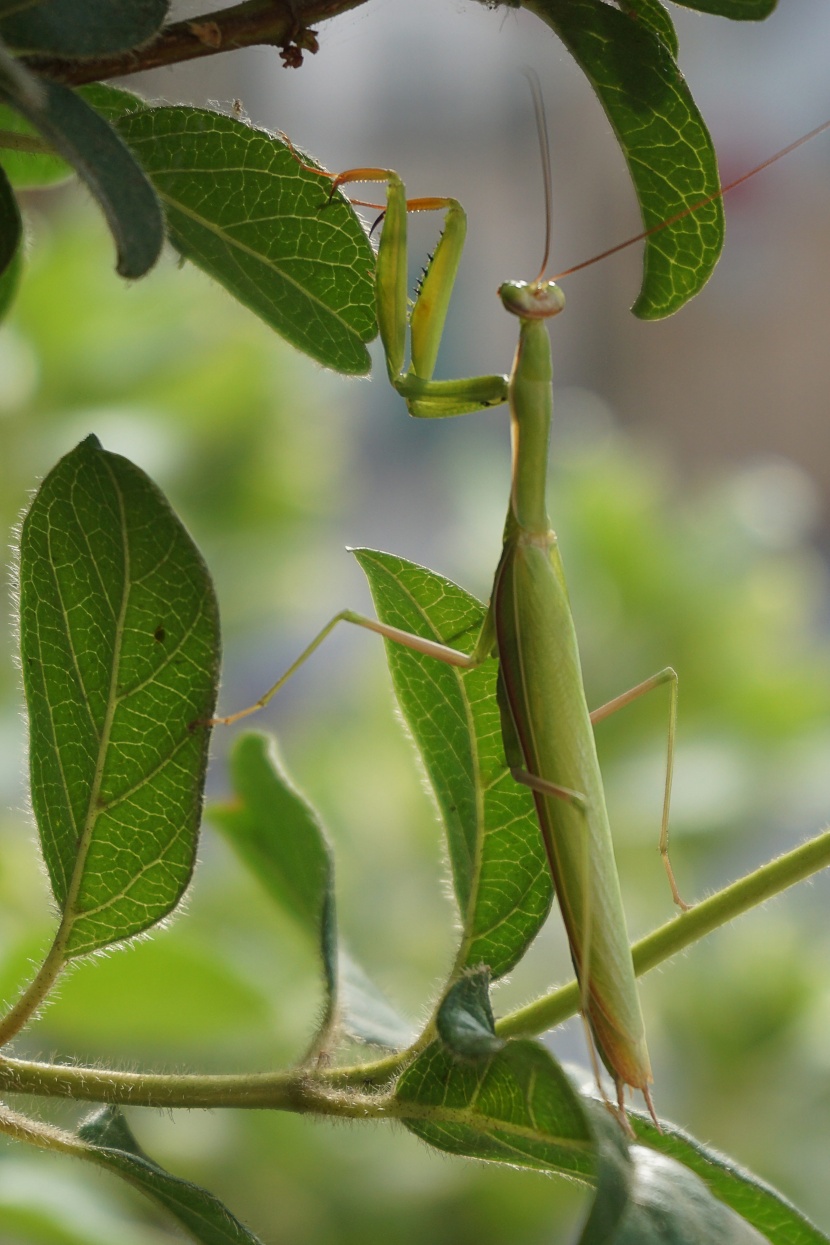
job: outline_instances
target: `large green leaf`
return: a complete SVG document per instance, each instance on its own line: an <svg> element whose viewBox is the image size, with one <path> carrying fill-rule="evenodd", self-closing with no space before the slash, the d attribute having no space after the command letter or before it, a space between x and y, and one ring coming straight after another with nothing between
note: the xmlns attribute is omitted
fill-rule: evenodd
<svg viewBox="0 0 830 1245"><path fill-rule="evenodd" d="M123 1177L176 1219L199 1245L261 1245L259 1238L241 1224L214 1195L190 1182L172 1175L157 1164L142 1151L119 1108L105 1105L92 1113L79 1126L77 1136L85 1145L77 1150L77 1154Z"/></svg>
<svg viewBox="0 0 830 1245"><path fill-rule="evenodd" d="M651 1121L633 1112L630 1119L637 1135L653 1149L676 1160L703 1180L710 1191L736 1212L774 1245L826 1245L830 1237L823 1233L775 1189L716 1151L702 1144L674 1125L661 1122L662 1131L658 1132Z"/></svg>
<svg viewBox="0 0 830 1245"><path fill-rule="evenodd" d="M164 227L160 206L152 187L126 145L108 123L75 92L49 80L34 80L36 91L4 78L0 83L0 99L24 116L84 180L103 210L116 243L118 255L118 272L126 278L136 278L145 274L158 259L164 237Z"/></svg>
<svg viewBox="0 0 830 1245"><path fill-rule="evenodd" d="M234 790L234 800L210 806L209 815L276 903L289 912L320 953L328 1003L319 1028L324 1034L333 1020L339 995L339 1015L345 1029L354 1036L374 1044L398 1048L406 1046L413 1037L410 1027L396 1012L338 942L335 908L333 859L328 837L315 808L294 788L284 771L274 740L260 733L247 733L238 740L231 756L231 773Z"/></svg>
<svg viewBox="0 0 830 1245"><path fill-rule="evenodd" d="M618 138L634 184L646 230L696 206L720 190L713 144L683 77L664 40L649 27L654 23L635 20L601 0L523 0L524 7L531 9L557 33L589 79ZM643 319L657 319L673 313L702 288L714 269L723 244L723 207L717 198L646 238L642 289L632 311Z"/></svg>
<svg viewBox="0 0 830 1245"><path fill-rule="evenodd" d="M169 0L39 0L34 4L22 4L18 1L5 6L7 15L0 18L0 35L9 45L22 52L69 57L95 57L128 50L148 41L159 31L169 9Z"/></svg>
<svg viewBox="0 0 830 1245"><path fill-rule="evenodd" d="M327 202L329 181L304 167L283 141L233 118L209 110L185 107L135 108L141 101L108 87L86 88L85 95L114 123L145 169L165 206L169 235L174 245L285 338L323 364L345 373L365 374L371 365L365 343L376 335L373 252L361 222L343 194Z"/></svg>
<svg viewBox="0 0 830 1245"><path fill-rule="evenodd" d="M515 782L506 767L496 695L496 663L493 659L467 672L388 641L387 658L402 712L424 761L445 824L455 892L462 916L463 936L456 967L487 965L494 979L504 974L519 960L546 917L551 901L552 887L530 792ZM484 606L458 586L431 571L391 555L361 549L354 552L368 578L379 618L386 624L471 652L484 618Z"/></svg>
<svg viewBox="0 0 830 1245"><path fill-rule="evenodd" d="M208 731L192 724L213 714L218 672L218 615L210 577L192 541L154 484L137 468L90 437L59 462L44 481L23 523L20 550L20 632L24 685L29 715L32 801L53 893L63 916L58 940L67 958L81 955L146 930L176 907L188 883L194 862L207 754Z"/></svg>

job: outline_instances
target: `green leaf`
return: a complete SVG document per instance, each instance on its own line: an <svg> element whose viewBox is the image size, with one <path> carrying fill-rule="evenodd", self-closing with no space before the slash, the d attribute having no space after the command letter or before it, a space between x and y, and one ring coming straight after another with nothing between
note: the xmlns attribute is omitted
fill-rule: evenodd
<svg viewBox="0 0 830 1245"><path fill-rule="evenodd" d="M617 1122L605 1106L578 1094L548 1052L535 1041L509 1041L501 1052L484 1061L458 1060L437 1043L426 1049L402 1074L396 1087L397 1115L410 1130L434 1147L453 1154L559 1173L596 1186L597 1192L579 1245L746 1245L760 1245L759 1225L741 1217L720 1190L677 1160L640 1145L629 1147ZM807 1245L808 1238L787 1237L795 1245Z"/></svg>
<svg viewBox="0 0 830 1245"><path fill-rule="evenodd" d="M328 837L317 812L292 785L285 773L274 740L260 733L248 733L238 739L231 756L231 772L235 796L233 802L211 806L208 814L276 903L290 913L310 940L320 949L327 1001L321 1032L333 1021L338 992L342 994L340 1010L343 1028L361 1040L397 1049L408 1044L413 1033L350 956L338 946L334 891L334 865Z"/></svg>
<svg viewBox="0 0 830 1245"><path fill-rule="evenodd" d="M750 1224L774 1245L826 1245L830 1237L821 1232L777 1190L714 1150L694 1139L676 1126L661 1122L662 1132L658 1132L651 1121L636 1113L631 1113L630 1121L638 1137L654 1150L675 1159L702 1179L713 1194Z"/></svg>
<svg viewBox="0 0 830 1245"><path fill-rule="evenodd" d="M21 188L50 185L73 176L74 169L58 156L44 153L38 150L18 150L11 146L16 140L24 143L29 140L33 147L43 144L35 127L11 108L0 105L0 150L3 167L12 185Z"/></svg>
<svg viewBox="0 0 830 1245"><path fill-rule="evenodd" d="M449 988L436 1014L436 1026L442 1042L454 1054L469 1058L488 1057L501 1050L505 1045L504 1040L497 1037L489 994L490 974L486 967L465 974Z"/></svg>
<svg viewBox="0 0 830 1245"><path fill-rule="evenodd" d="M619 0L621 9L632 19L640 22L660 38L674 59L677 59L679 48L677 34L669 12L659 0Z"/></svg>
<svg viewBox="0 0 830 1245"><path fill-rule="evenodd" d="M6 14L0 20L0 35L6 43L20 52L65 57L95 57L126 51L150 40L161 28L169 7L169 0L40 0L35 4L21 5L18 1L1 7Z"/></svg>
<svg viewBox="0 0 830 1245"><path fill-rule="evenodd" d="M531 794L513 780L506 767L496 695L496 663L493 659L472 670L460 670L387 641L387 659L401 709L426 766L446 830L454 887L463 921L463 938L455 968L488 966L494 980L518 963L549 911L552 889ZM368 578L379 619L384 623L471 652L486 613L483 605L458 586L428 570L391 555L362 549L353 551Z"/></svg>
<svg viewBox="0 0 830 1245"><path fill-rule="evenodd" d="M22 223L16 197L8 179L0 167L0 278L6 272L13 261L19 249L22 237Z"/></svg>
<svg viewBox="0 0 830 1245"><path fill-rule="evenodd" d="M392 1050L401 1050L412 1044L416 1035L413 1026L405 1020L373 982L368 977L362 968L343 947L341 942L338 962L339 976L341 1022L346 1032L358 1040Z"/></svg>
<svg viewBox="0 0 830 1245"><path fill-rule="evenodd" d="M364 228L347 199L339 193L328 203L329 180L303 167L284 142L233 118L203 109L183 107L145 108L135 112L129 95L98 86L84 94L114 119L119 107L124 110L117 127L150 177L166 209L169 237L180 253L197 264L286 339L324 365L349 374L365 374L371 365L365 344L377 334L373 277L375 258Z"/></svg>
<svg viewBox="0 0 830 1245"><path fill-rule="evenodd" d="M673 0L676 4L702 12L714 14L735 20L763 20L771 14L777 6L778 0Z"/></svg>
<svg viewBox="0 0 830 1245"><path fill-rule="evenodd" d="M437 1043L429 1047L401 1074L394 1094L405 1126L432 1146L451 1153L545 1171L556 1171L591 1183L597 1178L596 1139L580 1097L551 1055L537 1042L522 1039L508 1042L501 1052L484 1061L461 1061Z"/></svg>
<svg viewBox="0 0 830 1245"><path fill-rule="evenodd" d="M328 996L333 1001L336 990L336 926L334 907L332 854L327 836L316 812L292 785L284 771L274 739L254 731L238 738L229 761L235 796L234 802L210 807L209 814L247 866L280 907L285 908L299 924L308 938L319 945Z"/></svg>
<svg viewBox="0 0 830 1245"><path fill-rule="evenodd" d="M261 1245L260 1239L242 1225L214 1195L194 1184L172 1175L157 1164L142 1151L119 1108L112 1106L105 1106L96 1110L82 1122L77 1131L78 1139L86 1144L80 1155L123 1177L176 1219L200 1245Z"/></svg>
<svg viewBox="0 0 830 1245"><path fill-rule="evenodd" d="M645 245L643 284L632 311L642 319L658 319L673 313L702 288L713 271L723 245L723 207L719 198L698 207L704 199L720 191L713 143L685 82L665 43L643 22L638 22L601 0L524 0L524 6L535 12L557 33L590 81L620 142L636 190L645 229L650 229L691 208L697 209L647 237Z"/></svg>
<svg viewBox="0 0 830 1245"><path fill-rule="evenodd" d="M59 941L67 958L82 955L147 930L176 907L189 882L194 860L207 756L208 731L191 725L213 714L218 672L218 615L210 577L192 541L157 488L138 468L89 437L58 463L42 485L24 521L20 549L20 631L24 687L29 715L32 801L53 893L63 915Z"/></svg>
<svg viewBox="0 0 830 1245"><path fill-rule="evenodd" d="M604 1239L608 1245L703 1245L761 1245L768 1240L732 1209L714 1196L703 1180L678 1161L639 1145L630 1150L634 1172L629 1201L614 1232ZM580 1245L593 1245L593 1239L584 1236Z"/></svg>
<svg viewBox="0 0 830 1245"><path fill-rule="evenodd" d="M147 272L157 260L164 239L164 226L160 207L152 187L126 146L108 123L76 93L56 83L42 79L43 101L35 104L27 93L7 83L0 85L0 98L22 114L78 172L102 207L117 246L119 275L136 278Z"/></svg>

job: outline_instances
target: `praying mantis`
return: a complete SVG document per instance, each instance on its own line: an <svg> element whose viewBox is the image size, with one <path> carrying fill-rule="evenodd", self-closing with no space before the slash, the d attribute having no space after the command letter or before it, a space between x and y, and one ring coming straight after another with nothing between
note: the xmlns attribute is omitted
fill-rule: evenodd
<svg viewBox="0 0 830 1245"><path fill-rule="evenodd" d="M547 321L562 310L565 296L555 282L545 278L549 247L534 281L506 281L498 291L504 308L519 319L519 339L511 374L435 381L433 373L466 232L466 216L458 200L438 197L407 199L404 184L393 170L370 167L351 168L335 176L305 165L331 180L331 192L354 183L385 183L387 196L377 256L376 299L380 335L390 382L416 418L445 418L507 403L511 415L512 479L502 550L484 623L470 655L347 609L326 624L283 675L254 705L211 723L230 724L265 706L341 621L353 623L432 658L465 670L495 656L499 669L497 689L506 762L515 780L530 788L580 990L580 1006L594 1048L614 1081L622 1121L626 1086L640 1091L654 1117L650 1091L652 1076L593 730L594 725L650 690L667 683L671 693L660 849L675 902L684 909L668 857L668 827L677 704L677 673L669 666L592 712L587 706L576 635L561 557L545 504L548 448L552 411L552 361ZM425 211L444 212L444 228L409 311L407 289L407 215ZM534 94L545 181L548 244L550 235L550 199L546 127L538 95ZM830 121L726 187L730 188L829 126ZM405 366L408 331L410 364Z"/></svg>
<svg viewBox="0 0 830 1245"><path fill-rule="evenodd" d="M389 169L354 168L333 177L332 191L350 183L385 182L387 199L377 257L376 288L379 329L390 380L414 417L437 418L464 414L506 402L510 411L513 462L511 492L500 560L486 617L473 652L466 654L348 610L340 612L318 634L283 676L251 707L215 721L229 724L266 705L341 620L351 622L455 667L470 668L495 655L499 664L498 693L505 757L514 778L530 788L580 990L581 1009L597 1051L615 1083L621 1114L625 1085L641 1090L653 1115L649 1087L652 1077L593 731L594 724L661 683L671 684L671 720L660 846L676 901L682 905L668 860L667 835L676 706L677 674L669 667L590 714L586 701L576 637L560 555L545 505L548 447L552 410L552 365L547 319L561 312L565 299L558 285L544 278L548 248L539 275L531 283L508 281L498 291L505 309L519 318L519 342L511 374L434 381L433 372L466 231L466 216L459 202L448 197L407 200L403 181ZM444 228L408 315L406 215L414 211L443 211ZM544 118L536 102L544 167L549 237L550 203ZM409 329L411 366L403 370Z"/></svg>

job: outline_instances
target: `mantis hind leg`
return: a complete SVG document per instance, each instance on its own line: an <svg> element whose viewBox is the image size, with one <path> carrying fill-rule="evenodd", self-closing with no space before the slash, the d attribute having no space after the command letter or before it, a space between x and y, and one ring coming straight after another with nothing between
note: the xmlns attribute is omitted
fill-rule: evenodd
<svg viewBox="0 0 830 1245"><path fill-rule="evenodd" d="M673 774L677 717L678 679L676 671L672 667L668 667L604 704L590 714L592 725L598 723L652 690L666 683L670 684L670 700L664 793L659 848L674 902L684 911L691 907L680 895L669 856L669 817Z"/></svg>
<svg viewBox="0 0 830 1245"><path fill-rule="evenodd" d="M347 622L371 631L412 650L434 658L445 663L465 670L478 665L483 658L477 650L471 654L466 654L451 647L383 623L377 620L349 610L343 610L332 618L317 634L284 673L256 702L230 715L193 723L192 727L199 726L231 725L265 707L276 694L310 657L340 622Z"/></svg>

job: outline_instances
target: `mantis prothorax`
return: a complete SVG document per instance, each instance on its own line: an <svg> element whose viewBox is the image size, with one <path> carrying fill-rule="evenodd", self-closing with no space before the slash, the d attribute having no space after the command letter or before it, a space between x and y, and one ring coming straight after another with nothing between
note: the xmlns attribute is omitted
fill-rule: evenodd
<svg viewBox="0 0 830 1245"><path fill-rule="evenodd" d="M515 780L530 787L581 993L581 1008L599 1054L616 1085L621 1114L625 1085L641 1090L652 1112L649 1088L652 1078L592 725L656 686L671 684L670 726L660 846L675 901L684 908L668 860L667 839L678 676L668 667L591 713L587 706L575 632L559 550L545 506L548 446L552 407L550 339L545 321L563 309L564 295L554 281L545 279L547 248L539 276L531 282L505 282L498 291L505 309L519 318L519 341L511 374L436 381L432 376L467 227L463 207L453 198L406 199L403 183L394 171L369 167L350 169L332 178L332 190L356 182L385 182L388 193L377 257L376 290L379 327L390 380L414 417L449 417L508 402L511 422L512 483L502 551L484 624L472 654L465 654L347 610L336 615L257 704L216 722L231 723L266 705L340 621L349 621L443 662L467 669L495 656L499 663L498 691L505 756ZM407 315L407 212L443 210L444 230L422 280L411 313ZM410 366L405 370L407 324L410 332ZM547 172L547 142L542 140L543 163ZM541 140L545 123L537 106ZM549 177L545 178L549 221Z"/></svg>

